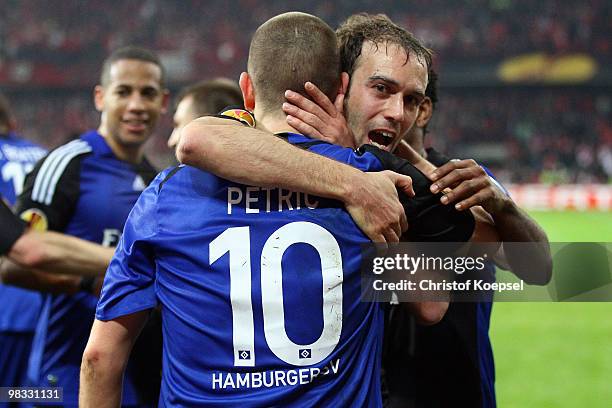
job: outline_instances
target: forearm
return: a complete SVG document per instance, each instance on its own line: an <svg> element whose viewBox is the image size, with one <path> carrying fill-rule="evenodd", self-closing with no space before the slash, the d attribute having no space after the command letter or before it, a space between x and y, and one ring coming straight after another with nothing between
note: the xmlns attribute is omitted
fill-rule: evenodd
<svg viewBox="0 0 612 408"><path fill-rule="evenodd" d="M106 359L101 356L95 356L86 352L83 357L81 366L79 396L79 407L105 408L120 407L122 398L122 388L124 369L122 365L113 364L113 359Z"/></svg>
<svg viewBox="0 0 612 408"><path fill-rule="evenodd" d="M94 408L117 407L121 406L123 377L127 362L134 343L147 319L149 309L129 315L122 316L110 321L95 320L90 335L88 342L83 354L81 365L79 395L79 407L90 407Z"/></svg>
<svg viewBox="0 0 612 408"><path fill-rule="evenodd" d="M434 171L437 167L416 151L403 139L399 144L394 152L395 155L406 160L418 169L424 174L429 174Z"/></svg>
<svg viewBox="0 0 612 408"><path fill-rule="evenodd" d="M60 293L73 294L79 291L80 278L76 276L63 275L57 274L51 274L40 271L28 269L22 267L3 257L3 261L0 267L0 276L3 283L24 288L47 293L60 294Z"/></svg>
<svg viewBox="0 0 612 408"><path fill-rule="evenodd" d="M512 272L527 283L543 285L550 281L552 274L552 262L549 243L546 234L539 225L513 202L510 200L504 209L493 215L501 241L508 244L502 245L505 260ZM519 245L513 243L532 243Z"/></svg>
<svg viewBox="0 0 612 408"><path fill-rule="evenodd" d="M44 232L38 232L30 230L21 236L13 246L8 254L9 258L21 266L27 268L34 268L38 270L53 273L70 274L82 276L100 276L104 273L114 253L114 248L107 247L74 237L50 231Z"/></svg>
<svg viewBox="0 0 612 408"><path fill-rule="evenodd" d="M411 179L389 171L365 173L355 168L293 146L270 133L242 126L230 120L210 117L194 120L184 128L177 150L177 158L184 163L213 173L221 177L240 183L273 188L283 188L340 201L344 203L349 214L366 235L375 242L397 242L401 233L407 229L406 217L398 198L397 187L409 195L414 195Z"/></svg>
<svg viewBox="0 0 612 408"><path fill-rule="evenodd" d="M362 173L358 170L342 163L300 149L265 131L246 127L224 119L205 117L192 122L184 128L177 151L177 157L181 162L213 173L221 177L240 183L265 187L279 187L333 199L344 200Z"/></svg>

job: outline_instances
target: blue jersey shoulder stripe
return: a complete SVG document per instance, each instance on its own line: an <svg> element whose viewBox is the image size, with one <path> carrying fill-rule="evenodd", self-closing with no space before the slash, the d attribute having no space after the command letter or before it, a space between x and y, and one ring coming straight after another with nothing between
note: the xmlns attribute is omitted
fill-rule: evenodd
<svg viewBox="0 0 612 408"><path fill-rule="evenodd" d="M76 140L61 147L50 153L44 161L36 177L33 188L32 195L32 200L46 205L50 205L59 179L72 159L82 154L88 153L92 151L91 147L87 142L80 140Z"/></svg>

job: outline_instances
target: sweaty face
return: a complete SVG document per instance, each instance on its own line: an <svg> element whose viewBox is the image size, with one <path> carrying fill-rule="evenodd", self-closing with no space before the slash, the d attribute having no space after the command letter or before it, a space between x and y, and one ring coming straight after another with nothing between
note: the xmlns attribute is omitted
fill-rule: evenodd
<svg viewBox="0 0 612 408"><path fill-rule="evenodd" d="M111 66L107 83L96 88L96 106L102 113L100 131L107 139L113 150L141 146L151 135L158 121L160 114L164 113L166 97L161 85L161 69L153 63L138 60L126 59L114 62Z"/></svg>
<svg viewBox="0 0 612 408"><path fill-rule="evenodd" d="M189 95L181 100L177 106L174 116L173 115L174 128L170 137L167 143L169 148L175 148L179 141L180 135L180 130L187 124L200 116L195 111L193 108L193 96Z"/></svg>
<svg viewBox="0 0 612 408"><path fill-rule="evenodd" d="M355 135L356 145L371 144L384 150L392 152L415 122L420 104L423 100L427 83L427 68L425 63L412 54L408 57L403 47L390 43L377 44L365 42L350 81L348 97L345 101L345 108L348 124Z"/></svg>

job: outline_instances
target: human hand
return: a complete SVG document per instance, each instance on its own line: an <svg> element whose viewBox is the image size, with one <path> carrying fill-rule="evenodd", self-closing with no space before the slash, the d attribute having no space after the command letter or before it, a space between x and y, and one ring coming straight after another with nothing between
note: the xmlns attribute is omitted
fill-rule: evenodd
<svg viewBox="0 0 612 408"><path fill-rule="evenodd" d="M333 103L330 100L322 91L311 82L307 82L305 85L306 92L312 97L312 101L300 94L289 90L285 92L285 96L288 102L284 103L282 107L287 116L287 123L301 133L330 143L346 147L355 148L355 142L353 134L349 128L345 118L343 109L344 93L339 93Z"/></svg>
<svg viewBox="0 0 612 408"><path fill-rule="evenodd" d="M363 173L364 177L355 186L354 192L345 200L347 210L356 223L373 242L384 243L399 242L400 237L409 227L404 209L398 198L397 189L400 189L410 196L414 196L414 191L412 187L412 178L387 170L380 172Z"/></svg>
<svg viewBox="0 0 612 408"><path fill-rule="evenodd" d="M491 177L486 173L484 169L471 159L465 160L452 160L435 170L428 176L433 183L430 188L433 194L449 188L440 201L445 205L455 203L457 210L464 210L476 206L482 206L489 214L494 215L498 213L512 203L511 199L499 188Z"/></svg>

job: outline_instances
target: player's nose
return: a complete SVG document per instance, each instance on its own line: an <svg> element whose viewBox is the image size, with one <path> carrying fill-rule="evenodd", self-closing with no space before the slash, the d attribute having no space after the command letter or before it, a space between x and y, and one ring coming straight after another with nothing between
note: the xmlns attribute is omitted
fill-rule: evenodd
<svg viewBox="0 0 612 408"><path fill-rule="evenodd" d="M136 92L133 92L128 101L128 110L133 111L143 111L145 108L144 100L142 96Z"/></svg>
<svg viewBox="0 0 612 408"><path fill-rule="evenodd" d="M395 122L399 122L403 121L404 117L404 103L403 98L399 95L394 95L387 99L385 106L384 113L385 119Z"/></svg>

